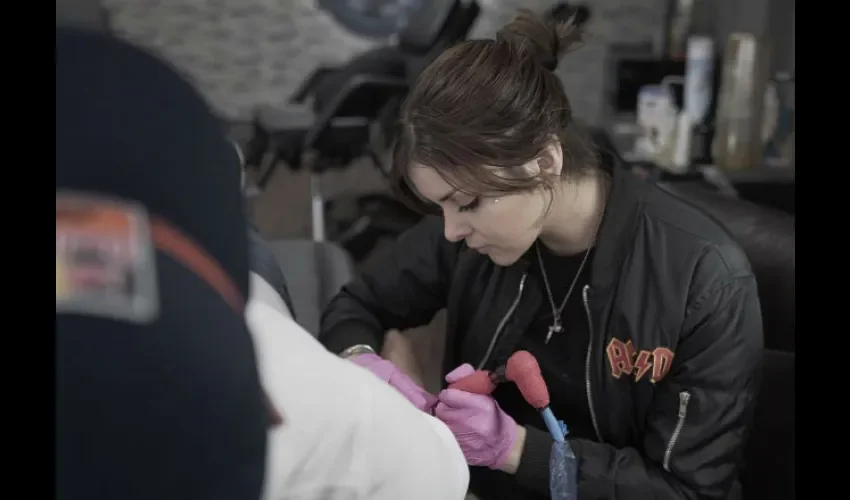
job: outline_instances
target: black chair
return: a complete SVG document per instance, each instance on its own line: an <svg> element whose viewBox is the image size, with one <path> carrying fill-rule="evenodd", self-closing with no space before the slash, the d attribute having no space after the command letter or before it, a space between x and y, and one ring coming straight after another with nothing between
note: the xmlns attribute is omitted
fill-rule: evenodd
<svg viewBox="0 0 850 500"><path fill-rule="evenodd" d="M245 147L248 166L260 174L255 186L262 191L281 160L293 169L307 168L311 174L313 240L320 241L325 239L326 228L324 199L319 188L320 173L332 168L343 168L356 159L366 154L372 126L379 115L388 116L396 112L413 76L409 69L430 56L446 44L454 42L460 34L465 35L479 11L477 3L458 0L434 0L423 4L423 8L408 25L395 47L386 47L364 54L342 68L334 69L320 67L310 75L292 98L295 105L312 98L312 107L300 106L285 110L259 109L255 116L253 137Z"/></svg>
<svg viewBox="0 0 850 500"><path fill-rule="evenodd" d="M364 154L369 135L368 127L388 105L397 109L410 81L418 74L411 70L466 33L480 10L474 1L468 4L459 0L433 0L425 3L400 36L397 44L368 51L341 67L335 68L320 66L309 75L291 98L292 107L285 110L261 109L257 111L254 127L254 137L246 147L247 164L259 172L258 188L263 189L281 160L294 169L301 168L305 153L314 153L321 168L342 167Z"/></svg>
<svg viewBox="0 0 850 500"><path fill-rule="evenodd" d="M395 96L404 93L409 86L404 78L370 74L357 74L348 79L331 101L315 114L303 109L292 109L280 110L269 108L262 108L256 111L253 137L246 146L246 160L250 168L259 169L263 167L263 156L271 151L272 161L262 173L257 185L262 190L280 161L284 161L293 169L300 169L308 153L311 160L309 168L319 170L345 165L363 154L363 145L367 142L369 125L383 105Z"/></svg>
<svg viewBox="0 0 850 500"><path fill-rule="evenodd" d="M429 61L449 46L466 37L480 12L480 6L473 0L468 1L452 0L429 0L398 36L397 43L370 50L356 57L340 68L320 67L304 82L295 96L299 103L312 96L314 110L320 110L339 90L352 75L363 73L407 78L411 80L415 78Z"/></svg>

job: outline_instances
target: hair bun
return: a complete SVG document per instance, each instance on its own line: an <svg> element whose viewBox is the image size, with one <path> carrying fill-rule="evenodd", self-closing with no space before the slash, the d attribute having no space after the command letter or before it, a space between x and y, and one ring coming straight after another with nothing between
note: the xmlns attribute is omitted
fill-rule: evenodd
<svg viewBox="0 0 850 500"><path fill-rule="evenodd" d="M575 15L566 21L559 21L552 19L547 19L527 9L521 9L513 20L498 31L495 40L504 42L533 57L545 68L550 71L555 70L561 57L579 47L584 41L584 33L577 23Z"/></svg>

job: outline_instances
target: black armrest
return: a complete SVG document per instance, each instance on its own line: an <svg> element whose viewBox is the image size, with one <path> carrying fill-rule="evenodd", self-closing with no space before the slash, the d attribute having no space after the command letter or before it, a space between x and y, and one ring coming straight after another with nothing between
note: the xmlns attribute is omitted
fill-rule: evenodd
<svg viewBox="0 0 850 500"><path fill-rule="evenodd" d="M318 139L331 125L335 118L346 116L344 109L348 102L355 102L368 97L370 93L380 93L383 105L376 107L373 114L377 115L381 108L395 96L407 92L409 85L406 79L397 77L390 77L379 75L361 74L351 78L342 89L318 116L304 138L303 150L312 149ZM373 118L376 116L363 116L362 118Z"/></svg>
<svg viewBox="0 0 850 500"><path fill-rule="evenodd" d="M326 75L335 70L335 68L324 66L319 66L308 76L296 90L290 99L290 102L296 104L301 104L306 99L308 95L313 93L315 87L321 78L325 77Z"/></svg>

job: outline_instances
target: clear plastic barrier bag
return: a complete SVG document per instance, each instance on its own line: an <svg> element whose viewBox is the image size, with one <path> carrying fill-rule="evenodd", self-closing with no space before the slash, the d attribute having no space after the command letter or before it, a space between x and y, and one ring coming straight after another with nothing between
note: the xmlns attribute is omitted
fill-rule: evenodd
<svg viewBox="0 0 850 500"><path fill-rule="evenodd" d="M550 492L552 500L577 500L577 489L578 461L568 442L553 442L550 458Z"/></svg>

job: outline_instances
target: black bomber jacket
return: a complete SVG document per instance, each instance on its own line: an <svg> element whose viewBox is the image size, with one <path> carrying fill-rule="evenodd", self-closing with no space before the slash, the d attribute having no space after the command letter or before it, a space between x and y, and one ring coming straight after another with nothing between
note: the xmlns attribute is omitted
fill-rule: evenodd
<svg viewBox="0 0 850 500"><path fill-rule="evenodd" d="M597 240L589 284L581 292L591 335L585 366L587 394L597 440L569 439L579 462L579 499L708 499L728 498L737 488L737 472L752 416L761 368L763 341L760 308L754 275L742 250L720 224L696 207L622 169L615 169L609 198ZM360 275L333 299L323 316L319 339L334 353L358 343L380 348L385 330L413 328L429 323L438 310L447 309L446 359L443 374L465 361L489 370L506 361L543 300L524 259L509 267L496 266L487 257L444 239L441 219L429 216L399 238L395 251L376 270ZM541 493L548 493L548 459L552 441L547 433L529 428L516 480Z"/></svg>

